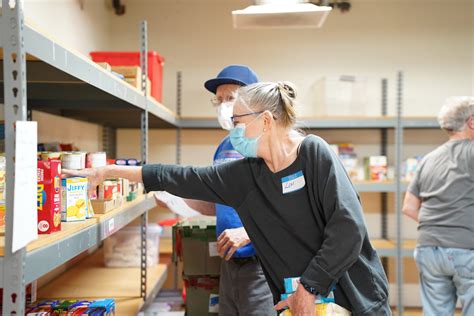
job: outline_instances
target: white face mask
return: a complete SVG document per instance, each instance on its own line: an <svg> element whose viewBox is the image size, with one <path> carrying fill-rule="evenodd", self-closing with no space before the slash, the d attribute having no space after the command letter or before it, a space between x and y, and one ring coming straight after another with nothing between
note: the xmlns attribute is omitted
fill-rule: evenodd
<svg viewBox="0 0 474 316"><path fill-rule="evenodd" d="M225 130L230 130L234 127L232 122L233 110L234 102L222 102L217 108L218 121L221 127Z"/></svg>

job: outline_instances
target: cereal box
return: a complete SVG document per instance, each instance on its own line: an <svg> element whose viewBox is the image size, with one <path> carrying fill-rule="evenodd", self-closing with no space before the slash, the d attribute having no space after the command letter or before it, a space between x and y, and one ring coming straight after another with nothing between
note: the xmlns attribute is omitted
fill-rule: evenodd
<svg viewBox="0 0 474 316"><path fill-rule="evenodd" d="M68 222L75 221L81 221L86 219L88 215L89 202L88 199L88 182L87 178L74 177L70 178L62 179L62 206L61 210L62 216L61 215L62 221Z"/></svg>
<svg viewBox="0 0 474 316"><path fill-rule="evenodd" d="M60 182L61 168L61 162L58 160L52 160L50 161L38 161L37 178L37 201L38 223L38 234L47 234L61 230L61 186Z"/></svg>

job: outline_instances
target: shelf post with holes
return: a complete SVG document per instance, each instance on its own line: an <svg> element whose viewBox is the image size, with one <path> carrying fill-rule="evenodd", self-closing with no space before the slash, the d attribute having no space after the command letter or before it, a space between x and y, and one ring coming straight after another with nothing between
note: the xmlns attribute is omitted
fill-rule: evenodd
<svg viewBox="0 0 474 316"><path fill-rule="evenodd" d="M2 0L2 37L4 57L3 59L4 75L5 145L6 163L6 183L5 187L6 205L5 246L5 251L3 261L3 315L25 315L25 263L26 251L25 247L12 253L13 234L15 163L15 142L16 136L15 127L16 121L27 121L26 88L26 58L24 42L24 23L23 0L14 1Z"/></svg>
<svg viewBox="0 0 474 316"><path fill-rule="evenodd" d="M147 35L147 21L142 21L140 25L141 43L140 57L141 71L141 85L142 91L145 97L145 108L141 115L141 159L143 165L147 163L148 157L148 103L147 89L148 67L148 58ZM141 249L140 272L140 294L144 301L146 300L147 296L147 236L148 214L148 210L141 215Z"/></svg>
<svg viewBox="0 0 474 316"><path fill-rule="evenodd" d="M402 316L404 311L403 298L403 265L402 242L402 189L401 177L402 177L401 167L402 157L403 131L402 117L403 97L403 74L400 70L397 74L397 107L395 133L395 147L396 163L395 168L396 190L395 202L396 220L396 251L397 299L397 312L399 316Z"/></svg>
<svg viewBox="0 0 474 316"><path fill-rule="evenodd" d="M381 192L381 238L385 240L388 239L388 192ZM388 83L387 79L383 78L381 82L381 97L381 113L382 117L386 117L388 114L388 92L387 94ZM387 148L388 146L388 128L382 128L380 134L381 132L381 144L380 155L388 157L388 152ZM388 272L388 260L386 256L381 259L384 269Z"/></svg>

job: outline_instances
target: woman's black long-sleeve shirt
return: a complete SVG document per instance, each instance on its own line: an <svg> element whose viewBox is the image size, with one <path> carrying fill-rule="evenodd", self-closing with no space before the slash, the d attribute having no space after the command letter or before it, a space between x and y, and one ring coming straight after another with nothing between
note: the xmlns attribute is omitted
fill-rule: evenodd
<svg viewBox="0 0 474 316"><path fill-rule="evenodd" d="M147 165L143 167L143 181L147 191L167 191L181 197L208 201L228 205L236 209L255 248L276 302L284 292L283 279L290 277L301 277L302 282L314 288L322 295L327 295L335 284L335 302L357 315L391 315L387 300L388 292L388 283L380 261L369 241L359 197L339 159L324 140L311 134L303 140L296 160L284 170L272 173L262 159L250 158L204 168L184 167L173 165Z"/></svg>

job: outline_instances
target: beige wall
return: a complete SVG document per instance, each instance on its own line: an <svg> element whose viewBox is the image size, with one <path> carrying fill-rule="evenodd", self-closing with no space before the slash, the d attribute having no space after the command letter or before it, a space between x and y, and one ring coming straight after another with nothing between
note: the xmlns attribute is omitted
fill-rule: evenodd
<svg viewBox="0 0 474 316"><path fill-rule="evenodd" d="M112 1L100 0L24 0L25 16L28 22L37 27L57 40L68 47L88 56L90 51L99 50L106 50L110 48L111 37L110 18L112 15L112 9L106 4ZM80 5L81 1L83 4L82 10Z"/></svg>
<svg viewBox="0 0 474 316"><path fill-rule="evenodd" d="M165 56L164 104L173 109L175 105L176 71L183 71L183 116L214 116L209 100L210 96L202 86L204 81L215 74L224 64L239 63L251 65L260 75L263 80L290 79L298 84L304 106L299 109L302 115L316 115L310 99L312 94L310 88L318 78L325 75L351 74L369 77L371 103L366 114L379 115L379 78L389 77L389 108L392 115L395 110L395 72L400 69L405 71L405 115L435 116L446 96L458 94L463 95L473 93L472 56L472 1L453 1L456 5L448 6L442 1L353 1L353 9L348 15L332 12L326 24L321 30L277 30L246 31L232 29L230 11L247 6L251 1L228 0L179 1L165 0L156 1L140 0L128 6L126 17L112 17L112 25L121 35L113 38L112 47L116 50L132 49L137 40L133 30L141 19L147 19L149 24L149 46ZM218 142L225 134L220 131L183 131L182 163L202 165L209 163ZM379 150L380 132L376 130L328 130L315 132L330 142L354 142L360 157L377 154ZM437 130L421 131L405 131L404 157L425 154L446 140L446 136ZM174 133L152 132L159 141L152 140L150 148L150 161L172 162L174 155ZM128 150L138 155L140 146L129 147L131 137L138 140L138 133L122 130L119 134L119 155ZM367 217L372 237L380 237L379 214L372 214ZM416 226L405 220L405 237L416 238ZM389 133L389 162L393 165L394 137ZM394 237L392 224L389 234Z"/></svg>
<svg viewBox="0 0 474 316"><path fill-rule="evenodd" d="M82 0L83 6L82 10L78 0L24 0L25 17L27 22L49 36L60 42L68 48L87 56L90 51L110 49L111 41L110 18L112 11L107 6L105 0ZM53 142L72 143L82 150L91 151L100 150L101 128L97 125L59 117L39 112L34 112L33 119L39 122L38 129L39 142Z"/></svg>
<svg viewBox="0 0 474 316"><path fill-rule="evenodd" d="M202 87L204 81L215 74L223 65L231 63L243 63L254 67L263 80L292 80L299 86L302 105L301 115L315 115L311 87L319 77L327 75L351 74L369 77L370 81L371 104L367 114L379 114L379 78L386 77L390 79L390 112L394 113L395 80L394 75L399 68L405 72L405 114L410 115L435 115L446 96L471 94L472 84L472 19L472 0L453 0L448 2L439 0L423 1L388 0L384 1L354 0L352 10L347 14L332 12L323 28L315 30L233 30L230 11L248 6L251 1L229 0L176 1L172 0L135 0L127 5L127 14L122 17L112 16L112 25L119 35L112 39L112 48L116 50L132 49L137 46L136 26L142 18L149 21L149 46L166 57L164 103L173 109L175 103L175 93L176 71L183 71L183 115L208 116L213 114L208 102L209 96Z"/></svg>
<svg viewBox="0 0 474 316"><path fill-rule="evenodd" d="M35 111L33 114L33 120L38 121L38 141L41 143L58 142L66 144L72 144L83 151L94 152L100 151L102 146L101 141L100 143L102 128L98 125L84 122Z"/></svg>
<svg viewBox="0 0 474 316"><path fill-rule="evenodd" d="M115 16L102 0L85 0L82 11L77 0L25 0L26 17L65 44L86 54L91 50L107 49L132 50L138 47L138 22L145 18L149 23L149 46L166 56L164 91L165 105L173 109L175 100L175 74L177 70L183 71L183 115L210 116L215 115L208 101L210 96L201 86L204 81L215 74L222 65L234 62L245 63L253 66L264 80L291 79L299 85L302 98L307 100L300 109L301 115L315 115L308 97L312 94L310 88L319 76L337 74L354 74L370 77L371 103L367 114L379 114L379 77L386 76L391 79L390 106L392 114L394 109L394 74L397 69L405 70L405 114L410 115L435 115L445 96L452 94L469 94L474 85L470 67L474 72L473 1L454 0L455 5L445 7L444 2L435 0L415 3L403 0L378 2L376 7L374 1L353 1L353 9L348 15L332 12L326 24L321 30L267 30L255 31L233 30L229 11L247 6L251 1L229 0L176 1L170 0L137 0L126 2L127 12L124 17ZM183 163L205 164L209 162L217 143L225 134L219 131L183 131ZM356 142L361 156L378 153L379 132L373 131L324 131L320 134L331 142L346 141ZM152 131L150 139L150 161L174 162L175 157L175 131ZM405 157L425 152L446 139L440 132L407 132L406 141L412 145L405 148ZM139 157L138 131L119 130L118 155ZM57 121L54 128L42 128L42 121L48 122L48 115L39 115L40 137L53 141L57 136L67 142L74 136L56 132L67 129ZM94 149L100 127L75 122L76 129L92 130L79 140L81 147Z"/></svg>

